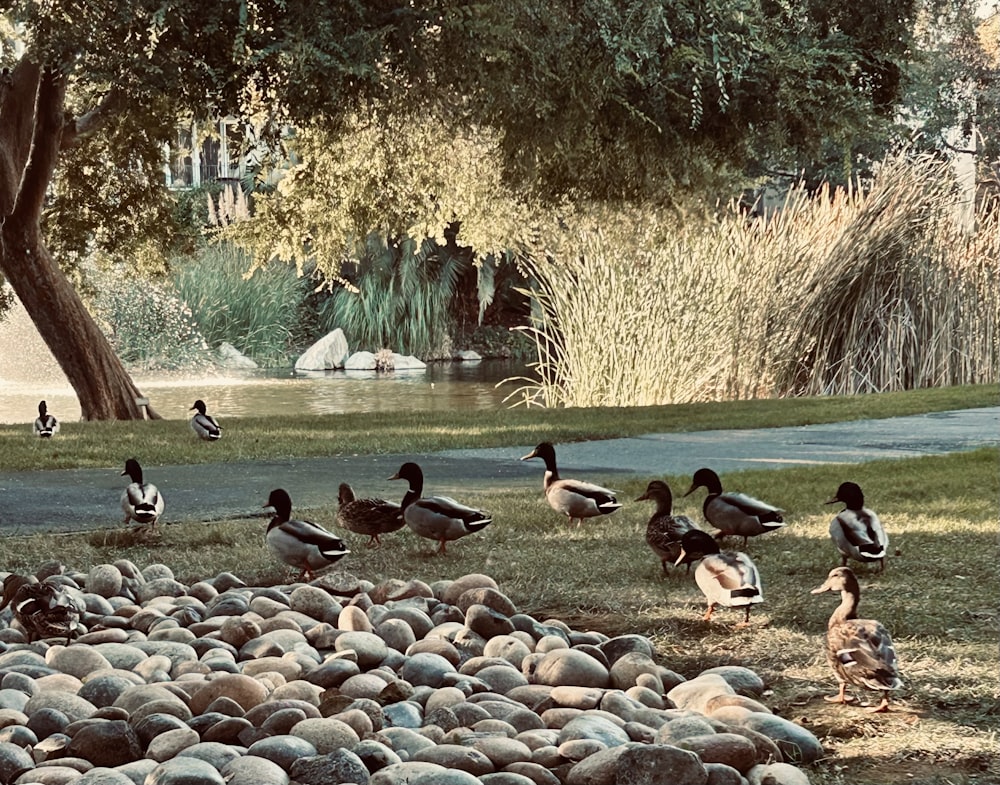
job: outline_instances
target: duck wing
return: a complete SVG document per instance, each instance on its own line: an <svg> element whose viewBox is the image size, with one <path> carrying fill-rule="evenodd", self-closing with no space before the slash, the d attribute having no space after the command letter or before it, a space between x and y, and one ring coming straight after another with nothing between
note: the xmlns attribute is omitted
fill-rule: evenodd
<svg viewBox="0 0 1000 785"><path fill-rule="evenodd" d="M574 517L591 517L596 515L613 513L622 506L614 492L606 488L593 484L571 479L562 479L552 482L546 489L546 496L551 506L558 511L563 512Z"/></svg>
<svg viewBox="0 0 1000 785"><path fill-rule="evenodd" d="M203 438L210 439L217 439L221 437L221 427L213 417L209 415L198 413L192 418L191 423L192 428Z"/></svg>
<svg viewBox="0 0 1000 785"><path fill-rule="evenodd" d="M366 499L356 499L341 505L336 518L338 525L356 533L370 535L389 533L396 531L404 526L402 510L399 504L378 498L368 498Z"/></svg>
<svg viewBox="0 0 1000 785"><path fill-rule="evenodd" d="M672 547L678 548L683 535L687 532L698 528L692 519L684 515L664 515L658 516L654 515L648 523L646 533L646 542L652 547L657 547L665 549Z"/></svg>
<svg viewBox="0 0 1000 785"><path fill-rule="evenodd" d="M763 602L761 582L758 570L752 560L742 553L728 551L704 557L696 573L696 581L708 598L729 606Z"/></svg>
<svg viewBox="0 0 1000 785"><path fill-rule="evenodd" d="M896 653L889 633L881 623L875 620L853 619L838 624L828 629L828 656L833 667L846 681L873 690L897 689L903 685L899 677Z"/></svg>
<svg viewBox="0 0 1000 785"><path fill-rule="evenodd" d="M281 523L269 532L278 530L284 538L288 538L304 546L310 546L315 548L325 555L337 557L341 556L348 552L342 539L331 533L319 525L305 520L291 519Z"/></svg>
<svg viewBox="0 0 1000 785"><path fill-rule="evenodd" d="M707 497L704 506L705 518L716 528L723 532L745 536L752 536L784 526L782 510L759 500L741 493L724 493L717 496Z"/></svg>
<svg viewBox="0 0 1000 785"><path fill-rule="evenodd" d="M869 510L863 509L859 511L844 510L831 522L830 535L841 552L861 558L873 560L884 558L886 554L887 540L884 530L877 516Z"/></svg>

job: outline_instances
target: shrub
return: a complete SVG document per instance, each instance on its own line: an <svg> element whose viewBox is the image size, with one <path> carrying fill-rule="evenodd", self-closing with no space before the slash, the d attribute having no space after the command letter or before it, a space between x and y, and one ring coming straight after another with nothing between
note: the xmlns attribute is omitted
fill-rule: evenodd
<svg viewBox="0 0 1000 785"><path fill-rule="evenodd" d="M168 370L211 365L209 348L187 304L173 293L170 288L143 277L128 274L122 269L114 268L96 275L95 294L92 303L94 313L119 357L127 366L144 370Z"/></svg>
<svg viewBox="0 0 1000 785"><path fill-rule="evenodd" d="M212 346L226 341L262 365L275 367L288 364L300 338L298 326L300 321L302 305L309 288L308 280L299 278L295 268L279 262L258 267L251 276L246 273L252 266L248 256L228 243L210 246L193 259L175 262L173 282L179 296L189 305L200 330Z"/></svg>

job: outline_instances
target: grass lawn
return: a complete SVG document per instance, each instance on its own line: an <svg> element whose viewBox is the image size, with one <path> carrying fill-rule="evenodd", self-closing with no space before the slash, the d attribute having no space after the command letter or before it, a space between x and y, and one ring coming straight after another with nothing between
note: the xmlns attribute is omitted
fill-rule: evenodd
<svg viewBox="0 0 1000 785"><path fill-rule="evenodd" d="M543 618L558 617L578 628L649 634L664 665L689 677L718 664L739 663L758 671L771 687L764 703L815 732L831 754L808 771L813 785L884 784L967 785L1000 781L996 733L1000 718L997 666L997 503L1000 498L1000 450L985 450L849 466L823 466L725 474L723 484L777 504L787 511L785 528L752 540L747 549L763 575L765 602L754 610L749 628L734 628L742 614L720 608L712 622L703 622L704 602L690 575L679 569L662 576L659 562L642 540L651 504L633 502L651 478L580 478L614 485L626 505L618 514L571 529L544 502L539 488L469 487L460 500L492 510L496 521L483 532L452 544L446 557L434 556L434 546L406 530L387 536L381 550L366 550L363 539L345 532L353 553L337 566L371 581L414 577L429 582L479 571L493 576L521 610ZM418 450L425 440L440 447L528 443L543 429L555 441L567 440L575 423L577 437L706 427L782 425L852 417L882 416L996 403L996 389L978 387L856 399L796 400L616 411L614 421L591 410L501 413L499 434L476 418L401 414L395 423L368 423L367 439L356 438L366 425L352 419L332 441L335 451ZM893 634L905 683L888 715L867 715L855 705L834 706L821 699L837 688L821 651L826 622L838 599L808 594L840 560L826 530L838 506L823 506L842 480L858 481L889 532L891 557L881 575L872 567L854 565L862 586L861 616L880 619ZM161 541L135 544L118 531L0 539L1 562L8 570L32 570L51 557L79 569L125 557L142 566L158 561L171 566L180 581L190 582L228 569L252 583L279 583L290 577L262 548L263 520L166 526ZM118 464L120 446L111 458L95 432L162 438L164 462L181 462L168 443L183 422L67 425L67 439L44 447L59 449L58 460L21 446L19 461L73 466ZM290 450L298 434L316 455L320 444L295 421L278 421L255 449L266 455L268 442ZM227 446L225 439L211 448L217 459L252 458L250 444ZM675 502L675 509L700 521L703 489ZM332 491L329 505L299 512L332 527L337 504ZM666 477L678 498L689 486L690 476ZM0 445L27 440L21 430L0 433Z"/></svg>

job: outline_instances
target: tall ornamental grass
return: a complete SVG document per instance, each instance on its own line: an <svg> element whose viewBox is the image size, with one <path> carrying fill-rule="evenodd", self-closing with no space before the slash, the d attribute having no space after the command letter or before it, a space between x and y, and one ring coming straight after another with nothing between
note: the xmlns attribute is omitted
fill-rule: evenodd
<svg viewBox="0 0 1000 785"><path fill-rule="evenodd" d="M201 332L213 347L226 341L262 365L274 367L288 364L296 343L296 327L300 321L302 304L309 290L308 280L297 276L295 268L277 263L255 268L251 276L245 272L251 268L251 262L244 252L227 243L208 246L198 257L179 263L174 272L174 285L179 295L189 306Z"/></svg>
<svg viewBox="0 0 1000 785"><path fill-rule="evenodd" d="M957 199L949 165L929 157L888 159L870 188L790 194L782 210L758 220L734 210L711 221L680 221L637 210L631 215L592 215L530 255L524 264L532 281L533 318L525 329L536 339L538 381L529 381L511 395L514 401L549 406L629 406L812 394L847 394L996 381L1000 376L1000 290L997 261L1000 242L1000 211L995 203L981 204L974 233L957 223Z"/></svg>

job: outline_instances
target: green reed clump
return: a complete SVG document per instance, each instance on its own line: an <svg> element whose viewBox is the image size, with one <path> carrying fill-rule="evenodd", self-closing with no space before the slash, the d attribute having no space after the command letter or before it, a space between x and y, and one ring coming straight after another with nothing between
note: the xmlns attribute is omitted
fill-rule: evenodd
<svg viewBox="0 0 1000 785"><path fill-rule="evenodd" d="M320 314L320 324L341 327L359 347L375 351L385 346L403 354L416 354L424 357L449 356L450 332L454 322L451 310L459 276L467 264L466 260L429 239L419 242L409 238L386 243L386 237L373 234L368 237L350 280L334 290Z"/></svg>
<svg viewBox="0 0 1000 785"><path fill-rule="evenodd" d="M976 232L970 234L958 223L956 194L948 164L928 157L887 160L870 188L790 194L782 210L756 221L733 209L712 220L676 220L638 209L626 215L594 213L575 219L571 228L528 257L524 264L532 280L533 317L526 330L536 340L538 382L529 380L511 396L515 401L548 406L627 406L807 394L848 394L996 381L1000 376L1000 283L995 262L1000 250L1000 211L994 203L981 205Z"/></svg>
<svg viewBox="0 0 1000 785"><path fill-rule="evenodd" d="M278 263L255 267L252 275L247 274L252 262L246 254L228 243L210 245L195 258L177 263L172 280L179 296L188 303L201 332L212 346L227 342L262 365L273 367L288 364L298 342L297 327L300 321L302 304L309 290L308 279L299 278L294 267Z"/></svg>

